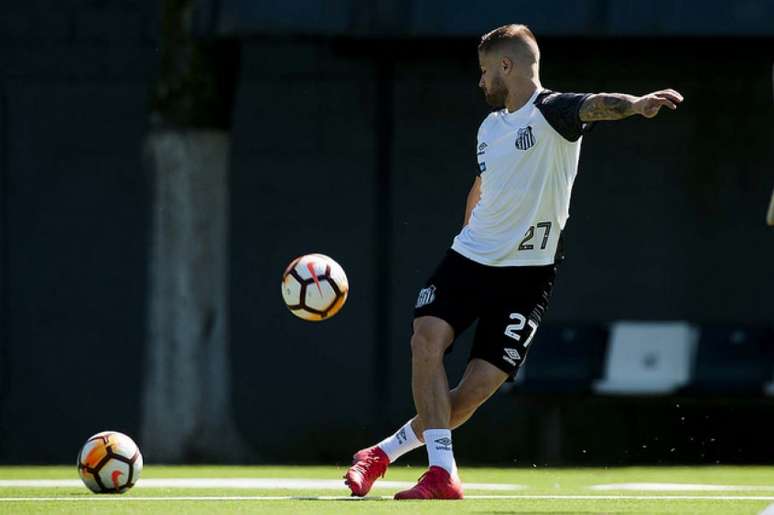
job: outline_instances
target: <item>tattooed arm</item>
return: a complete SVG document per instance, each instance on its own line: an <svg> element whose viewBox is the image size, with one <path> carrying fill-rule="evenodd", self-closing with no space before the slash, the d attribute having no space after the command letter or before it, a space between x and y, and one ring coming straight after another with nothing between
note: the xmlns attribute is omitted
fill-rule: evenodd
<svg viewBox="0 0 774 515"><path fill-rule="evenodd" d="M674 111L684 98L677 91L670 89L655 92L639 97L618 93L601 93L592 95L585 100L580 109L579 114L581 121L586 122L609 120L619 120L637 114L650 118L654 117L659 111L661 107L665 106Z"/></svg>

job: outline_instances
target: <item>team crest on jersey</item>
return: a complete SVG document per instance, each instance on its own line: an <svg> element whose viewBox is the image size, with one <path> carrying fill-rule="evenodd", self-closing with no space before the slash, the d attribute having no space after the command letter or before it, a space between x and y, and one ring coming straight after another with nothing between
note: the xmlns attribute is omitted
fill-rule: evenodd
<svg viewBox="0 0 774 515"><path fill-rule="evenodd" d="M420 290L415 307L420 308L431 303L435 300L435 292L436 288L433 284L427 287Z"/></svg>
<svg viewBox="0 0 774 515"><path fill-rule="evenodd" d="M516 148L520 150L526 150L530 148L535 145L535 139L531 125L523 128L518 129L515 144Z"/></svg>

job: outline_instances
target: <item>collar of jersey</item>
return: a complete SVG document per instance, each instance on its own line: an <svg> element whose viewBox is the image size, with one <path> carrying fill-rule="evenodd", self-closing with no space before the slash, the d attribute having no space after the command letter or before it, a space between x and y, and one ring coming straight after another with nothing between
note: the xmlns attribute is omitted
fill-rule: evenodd
<svg viewBox="0 0 774 515"><path fill-rule="evenodd" d="M525 104L515 111L511 112L508 112L507 107L502 109L505 116L509 117L516 117L528 111L532 106L536 98L543 88L537 87L535 91Z"/></svg>

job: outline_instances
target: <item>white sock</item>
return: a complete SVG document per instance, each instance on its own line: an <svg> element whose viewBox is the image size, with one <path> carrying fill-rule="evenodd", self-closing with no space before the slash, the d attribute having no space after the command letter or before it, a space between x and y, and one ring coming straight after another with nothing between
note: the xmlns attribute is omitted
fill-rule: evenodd
<svg viewBox="0 0 774 515"><path fill-rule="evenodd" d="M411 426L411 420L403 426L393 435L385 439L377 445L383 450L388 457L391 463L395 461L400 457L410 451L422 446L424 444L418 439Z"/></svg>
<svg viewBox="0 0 774 515"><path fill-rule="evenodd" d="M423 436L425 441L429 459L429 465L442 467L451 475L457 473L452 447L451 430L447 429L428 429L423 432Z"/></svg>

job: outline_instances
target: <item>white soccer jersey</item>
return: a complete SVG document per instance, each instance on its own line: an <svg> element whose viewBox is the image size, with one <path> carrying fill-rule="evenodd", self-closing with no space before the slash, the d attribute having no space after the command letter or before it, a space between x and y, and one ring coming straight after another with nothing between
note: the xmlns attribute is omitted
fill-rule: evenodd
<svg viewBox="0 0 774 515"><path fill-rule="evenodd" d="M493 112L483 121L478 131L477 151L481 180L481 196L470 217L469 222L455 238L451 249L476 262L492 266L540 266L554 263L560 234L568 218L571 190L576 176L581 144L581 136L586 127L579 118L580 107L589 94L557 93L539 88L524 106L510 114L506 109Z"/></svg>

